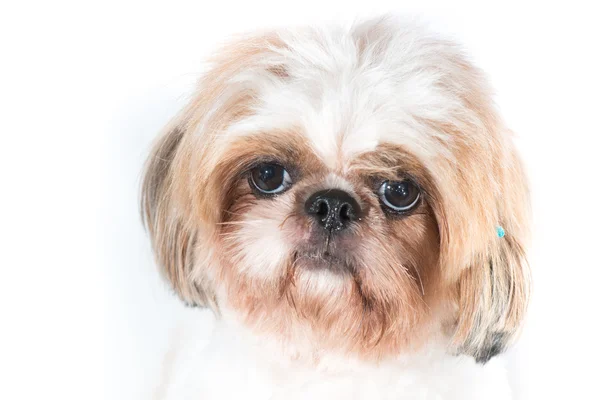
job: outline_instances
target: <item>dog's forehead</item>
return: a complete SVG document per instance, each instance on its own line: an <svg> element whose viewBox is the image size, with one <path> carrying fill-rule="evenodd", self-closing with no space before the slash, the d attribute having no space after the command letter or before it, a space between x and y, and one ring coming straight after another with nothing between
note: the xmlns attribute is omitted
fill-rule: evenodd
<svg viewBox="0 0 600 400"><path fill-rule="evenodd" d="M451 138L421 122L433 118L442 121L453 100L435 88L432 81L428 82L421 77L407 77L401 85L402 90L395 88L393 84L383 79L373 83L366 77L357 75L345 82L325 80L287 83L264 88L251 115L239 121L229 128L229 133L236 135L245 135L263 132L297 132L303 136L313 151L327 167L333 170L346 169L358 155L375 150L379 144L393 144L405 147L425 162L434 158L447 150L445 145Z"/></svg>
<svg viewBox="0 0 600 400"><path fill-rule="evenodd" d="M454 60L456 55L454 49L437 43L424 41L410 32L373 41L370 37L359 39L364 33L343 34L338 32L329 36L282 36L280 47L264 54L259 69L244 71L235 80L243 90L251 90L253 102L245 118L236 122L229 130L238 134L279 131L284 132L301 132L316 155L331 169L340 169L348 165L356 155L374 150L379 144L401 145L427 164L441 154L451 156L448 151L453 139L435 127L435 123L446 124L465 112L465 105L453 84L464 71ZM280 72L276 74L270 72L275 65Z"/></svg>

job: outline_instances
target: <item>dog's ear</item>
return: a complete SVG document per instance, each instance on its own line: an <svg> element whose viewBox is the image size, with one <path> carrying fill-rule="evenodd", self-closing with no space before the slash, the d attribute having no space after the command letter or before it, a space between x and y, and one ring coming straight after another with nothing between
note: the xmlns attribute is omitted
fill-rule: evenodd
<svg viewBox="0 0 600 400"><path fill-rule="evenodd" d="M497 354L501 353L519 330L527 307L529 292L529 271L525 253L529 232L529 195L520 161L511 144L507 144L502 159L502 168L494 172L497 189L494 196L495 208L493 214L497 220L497 226L491 226L490 222L479 225L485 228L485 232L479 232L484 244L460 273L457 287L459 315L454 339L459 352L473 356L479 362L484 363Z"/></svg>
<svg viewBox="0 0 600 400"><path fill-rule="evenodd" d="M255 37L245 37L227 46L212 59L211 67L199 81L197 89L186 106L157 142L148 159L143 179L141 198L141 207L144 222L150 234L156 258L165 275L181 298L190 305L210 306L216 311L217 307L212 282L208 277L218 275L216 271L208 271L218 264L214 250L216 230L222 216L225 194L225 175L231 172L219 167L222 160L228 157L228 136L222 133L234 122L251 113L258 89L253 84L256 80L260 84L273 83L287 77L285 69L279 65L274 49L282 45L276 35L266 33Z"/></svg>
<svg viewBox="0 0 600 400"><path fill-rule="evenodd" d="M459 303L460 315L457 330L457 338L461 338L459 351L473 356L479 362L486 362L494 356L502 352L518 330L526 308L528 293L528 279L526 269L526 263L522 245L518 239L507 234L503 239L497 239L499 243L490 246L489 254L483 255L480 262L464 271L459 283Z"/></svg>
<svg viewBox="0 0 600 400"><path fill-rule="evenodd" d="M471 355L479 362L485 362L505 349L518 332L524 317L529 297L529 271L525 252L529 242L530 206L528 183L510 131L505 126L497 112L485 75L462 56L453 53L445 55L445 61L451 61L453 79L444 82L445 88L458 96L460 104L452 120L432 122L429 127L445 136L445 153L438 154L434 162L429 162L428 167L434 183L428 197L437 221L440 244L440 267L441 279L455 305L453 318L448 327L452 327L452 350L458 353Z"/></svg>
<svg viewBox="0 0 600 400"><path fill-rule="evenodd" d="M197 232L185 215L184 207L178 201L174 187L178 172L177 159L185 133L185 128L180 124L176 123L169 127L153 148L148 159L143 178L141 198L141 207L143 221L150 235L156 259L164 275L184 302L190 305L204 306L209 304L212 296L193 276L194 254L196 246Z"/></svg>

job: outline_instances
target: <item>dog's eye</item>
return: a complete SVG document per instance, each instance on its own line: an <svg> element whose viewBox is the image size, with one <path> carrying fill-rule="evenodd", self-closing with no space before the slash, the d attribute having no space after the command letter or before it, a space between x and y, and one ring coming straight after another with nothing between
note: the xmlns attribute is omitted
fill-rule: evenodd
<svg viewBox="0 0 600 400"><path fill-rule="evenodd" d="M415 183L410 180L405 180L401 181L385 181L381 186L378 192L381 202L390 209L396 212L404 213L411 210L417 206L420 198L420 189Z"/></svg>
<svg viewBox="0 0 600 400"><path fill-rule="evenodd" d="M251 170L250 179L252 185L260 192L266 194L274 194L281 193L291 185L292 181L287 171L280 165L268 163L264 163L257 166Z"/></svg>

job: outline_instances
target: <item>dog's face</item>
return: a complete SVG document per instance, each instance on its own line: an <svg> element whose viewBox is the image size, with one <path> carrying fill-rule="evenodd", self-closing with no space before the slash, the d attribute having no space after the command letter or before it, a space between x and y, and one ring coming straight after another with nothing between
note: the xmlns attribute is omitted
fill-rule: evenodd
<svg viewBox="0 0 600 400"><path fill-rule="evenodd" d="M226 282L228 304L243 313L247 322L290 336L306 325L325 348L347 340L346 346L361 351L371 349L380 341L396 347L421 324L427 322L429 302L437 301L433 293L439 291L438 262L440 237L432 205L438 193L431 178L411 153L398 146L390 144L379 145L340 157L335 144L329 157L321 157L303 132L283 131L278 133L251 135L239 140L230 150L233 164L221 165L231 176L224 180L223 208L216 246L221 256L219 281Z"/></svg>
<svg viewBox="0 0 600 400"><path fill-rule="evenodd" d="M495 112L483 79L451 43L429 39L419 30L404 30L388 20L365 23L349 31L306 31L248 38L224 50L201 82L198 93L158 143L150 159L143 190L144 213L158 259L178 293L189 303L229 309L256 333L295 343L306 341L316 351L345 351L369 358L398 354L441 334L453 338L454 351L471 354L483 361L501 351L518 326L526 305L527 281L522 247L527 235L527 191L521 168L509 138ZM507 233L502 239L497 236L496 227L502 225Z"/></svg>

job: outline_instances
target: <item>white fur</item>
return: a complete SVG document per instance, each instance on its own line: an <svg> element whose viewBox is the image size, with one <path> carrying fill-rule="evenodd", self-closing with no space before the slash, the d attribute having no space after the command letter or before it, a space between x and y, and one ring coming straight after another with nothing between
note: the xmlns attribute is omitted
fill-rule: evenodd
<svg viewBox="0 0 600 400"><path fill-rule="evenodd" d="M368 23L349 29L314 30L311 34L284 33L280 36L287 46L265 57L265 67L284 66L292 79L279 79L261 70L244 71L233 79L238 85L251 87L258 95L254 113L232 125L221 135L225 138L300 127L315 152L331 170L339 170L338 160L342 160L342 172L354 155L372 150L382 142L402 144L428 166L438 157L450 158L451 138L418 122L426 119L440 122L455 121L456 112L466 121L471 118L456 92L440 84L440 76L456 66L436 60L449 58L460 51L447 43L441 47L419 28L411 25L389 30L380 41L389 43L389 49L382 55L374 50L381 43L374 41L360 52L354 37L371 28ZM396 357L376 365L325 352L314 366L302 358L302 343L282 344L269 337L254 338L227 309L223 292L219 300L222 316L209 340L193 335L193 328L185 328L187 339L176 339L177 361L163 390L166 399L310 399L314 400L327 399L507 399L510 393L501 359L495 358L484 366L477 365L470 357L447 355L445 338L433 339L424 351ZM290 241L282 237L280 226L288 212L282 209L271 209L267 219L249 212L238 235L243 235L244 246L238 251L237 260L241 273L264 280L277 278L276 270L290 250ZM299 284L311 285L316 293L330 292L335 297L337 279L324 272L319 275L301 276ZM351 184L333 172L327 179L327 186L352 191Z"/></svg>
<svg viewBox="0 0 600 400"><path fill-rule="evenodd" d="M245 244L239 248L234 261L238 265L240 273L248 275L265 280L276 277L280 266L291 251L290 244L282 235L280 226L286 217L288 210L283 207L268 203L264 208L256 209L252 212L245 215L243 220L236 222L244 227L234 233L235 239ZM228 237L224 239L232 241L233 237ZM285 194L283 196L290 197Z"/></svg>
<svg viewBox="0 0 600 400"><path fill-rule="evenodd" d="M201 333L207 330L194 325L194 321L188 321L176 331L186 333L177 337L174 350L176 358L171 370L164 372L169 381L162 382L160 388L165 400L217 400L227 399L272 400L304 399L317 400L371 400L375 399L390 400L429 400L510 399L510 391L502 359L496 357L484 366L476 364L472 358L445 354L443 339L431 344L426 351L384 362L379 365L362 363L349 358L341 358L326 353L316 368L308 366L303 360L294 360L294 351L266 338L255 338L240 325L232 321L234 317L229 314L228 323L222 319L215 324L211 338Z"/></svg>
<svg viewBox="0 0 600 400"><path fill-rule="evenodd" d="M419 120L426 119L442 122L453 121L453 113L464 113L464 108L456 94L440 85L441 78L452 65L437 58L459 53L459 49L448 45L441 47L424 34L421 27L409 24L399 29L395 23L389 22L395 26L380 40L389 47L382 59L374 50L380 43L370 43L369 49L360 52L353 37L357 31L369 29L369 23L349 29L314 30L313 34L285 32L280 36L289 48L276 50L276 55L264 58L265 66L284 66L293 78L288 80L277 80L262 71L248 71L239 75L236 80L241 84L251 86L260 93L253 115L239 121L229 128L228 134L241 135L298 126L309 139L315 152L329 167L334 168L336 159L350 160L354 155L374 149L380 142L403 144L425 162L441 155L449 156L447 149L434 139L451 140L448 136L422 125ZM423 66L440 67L438 71ZM444 56L438 54L438 50L445 52Z"/></svg>

